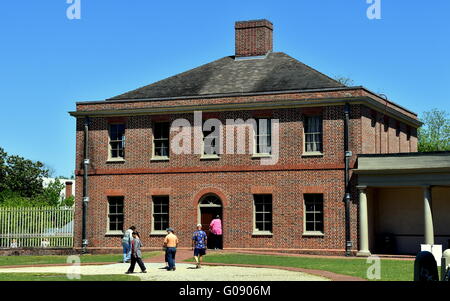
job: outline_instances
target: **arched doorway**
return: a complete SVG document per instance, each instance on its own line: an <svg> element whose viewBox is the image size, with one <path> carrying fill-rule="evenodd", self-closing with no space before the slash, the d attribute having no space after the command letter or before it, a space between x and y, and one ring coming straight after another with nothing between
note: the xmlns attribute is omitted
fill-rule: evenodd
<svg viewBox="0 0 450 301"><path fill-rule="evenodd" d="M198 223L201 223L204 231L205 231L208 237L208 249L214 248L213 241L209 227L211 222L215 218L219 215L222 222L222 229L223 227L222 202L218 196L214 194L207 194L200 199L198 207L199 214L198 215L199 218ZM219 248L222 249L222 243L224 242L221 235L219 243Z"/></svg>

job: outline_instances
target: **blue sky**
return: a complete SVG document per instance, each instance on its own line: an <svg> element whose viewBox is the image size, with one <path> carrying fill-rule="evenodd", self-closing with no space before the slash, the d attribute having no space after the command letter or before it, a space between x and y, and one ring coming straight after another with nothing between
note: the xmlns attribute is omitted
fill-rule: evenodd
<svg viewBox="0 0 450 301"><path fill-rule="evenodd" d="M385 94L393 101L419 114L434 107L449 111L450 57L450 0L419 1L413 0L381 0L381 20L369 20L365 14L369 4L364 0L354 0L236 1L88 0L81 0L81 20L69 20L66 16L67 0L38 1L34 0L2 0L0 6L0 97L1 107L0 124L2 131L0 145L9 153L44 162L59 175L70 176L74 170L75 138L75 120L66 112L74 110L76 101L101 100L150 83L222 57L234 54L234 21L265 18L274 22L274 51L282 51L330 76L344 76L353 79L355 85L362 85L376 92Z"/></svg>

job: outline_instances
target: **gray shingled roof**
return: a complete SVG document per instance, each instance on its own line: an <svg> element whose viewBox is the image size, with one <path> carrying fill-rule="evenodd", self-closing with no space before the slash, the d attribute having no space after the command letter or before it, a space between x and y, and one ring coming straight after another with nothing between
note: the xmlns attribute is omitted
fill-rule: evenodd
<svg viewBox="0 0 450 301"><path fill-rule="evenodd" d="M282 52L269 53L265 59L235 60L233 56L228 56L204 65L154 83L120 95L110 98L110 100L129 99L158 98L205 95L239 93L263 92L293 90L332 88L343 87L342 84L317 71Z"/></svg>

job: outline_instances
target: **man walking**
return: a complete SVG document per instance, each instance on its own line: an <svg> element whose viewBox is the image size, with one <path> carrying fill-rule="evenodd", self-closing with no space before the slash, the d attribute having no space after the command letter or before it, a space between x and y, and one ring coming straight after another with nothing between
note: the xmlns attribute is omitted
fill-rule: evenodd
<svg viewBox="0 0 450 301"><path fill-rule="evenodd" d="M134 270L136 262L137 262L140 268L142 273L146 273L146 268L142 260L141 246L142 247L143 246L140 240L138 232L134 232L132 233L133 239L131 242L131 263L129 268L126 274L130 274L134 272Z"/></svg>
<svg viewBox="0 0 450 301"><path fill-rule="evenodd" d="M126 263L130 262L131 254L131 243L133 239L132 234L135 230L136 229L135 226L131 226L128 230L126 230L122 239L123 255L123 262Z"/></svg>
<svg viewBox="0 0 450 301"><path fill-rule="evenodd" d="M192 247L194 250L194 257L196 261L196 268L201 268L201 264L203 256L206 254L207 238L207 237L206 233L202 230L202 226L201 224L197 224L197 229L193 234L192 243Z"/></svg>
<svg viewBox="0 0 450 301"><path fill-rule="evenodd" d="M174 271L176 270L175 261L176 249L179 242L177 237L174 233L174 230L171 228L167 228L168 235L165 237L164 242L164 247L166 247L167 253L168 266L167 270L170 271Z"/></svg>
<svg viewBox="0 0 450 301"><path fill-rule="evenodd" d="M210 228L212 236L212 240L214 248L215 249L219 249L221 248L222 228L222 223L219 215L217 215L215 219L212 220L210 224Z"/></svg>

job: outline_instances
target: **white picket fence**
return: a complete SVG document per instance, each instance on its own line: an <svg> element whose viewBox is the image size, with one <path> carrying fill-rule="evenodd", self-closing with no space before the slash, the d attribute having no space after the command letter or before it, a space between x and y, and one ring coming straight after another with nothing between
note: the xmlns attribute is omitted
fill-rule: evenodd
<svg viewBox="0 0 450 301"><path fill-rule="evenodd" d="M74 207L0 207L0 248L73 248L74 220Z"/></svg>

